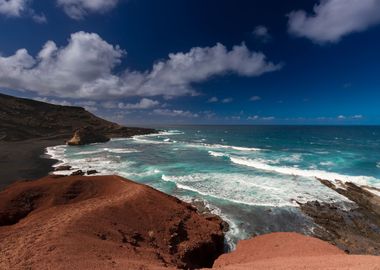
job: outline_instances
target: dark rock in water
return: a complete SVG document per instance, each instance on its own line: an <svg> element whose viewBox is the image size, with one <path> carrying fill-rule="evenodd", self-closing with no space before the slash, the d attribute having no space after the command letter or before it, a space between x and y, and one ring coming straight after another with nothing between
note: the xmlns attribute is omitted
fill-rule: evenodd
<svg viewBox="0 0 380 270"><path fill-rule="evenodd" d="M331 243L336 245L350 254L363 254L380 255L380 197L369 191L370 187L361 187L351 183L338 182L339 187L327 180L317 179L322 183L332 189L346 197L352 201L348 209L344 209L339 205L332 203L323 203L316 201L308 202L304 204L299 203L302 211L307 215L310 216L319 227L314 231L314 235Z"/></svg>
<svg viewBox="0 0 380 270"><path fill-rule="evenodd" d="M68 165L62 165L57 167L56 166L55 171L63 171L70 170L72 167Z"/></svg>
<svg viewBox="0 0 380 270"><path fill-rule="evenodd" d="M81 170L78 170L76 171L72 173L71 172L71 176L82 176L86 174Z"/></svg>
<svg viewBox="0 0 380 270"><path fill-rule="evenodd" d="M87 127L81 128L75 131L74 135L73 136L67 143L69 145L73 146L84 145L94 143L101 143L108 142L110 139L102 133L96 130L93 127L89 126Z"/></svg>
<svg viewBox="0 0 380 270"><path fill-rule="evenodd" d="M97 170L89 170L85 173L88 175L91 175L99 173Z"/></svg>

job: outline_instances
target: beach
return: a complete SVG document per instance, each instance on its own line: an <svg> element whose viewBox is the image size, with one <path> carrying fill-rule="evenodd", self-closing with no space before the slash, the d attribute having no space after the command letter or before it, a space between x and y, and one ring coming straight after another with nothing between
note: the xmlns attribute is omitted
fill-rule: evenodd
<svg viewBox="0 0 380 270"><path fill-rule="evenodd" d="M46 147L52 146L64 143L64 139L31 139L31 140L12 142L8 142L0 141L0 189L2 189L13 182L19 180L31 180L40 178L47 175L48 173L52 171L52 166L58 161L44 157L46 151Z"/></svg>

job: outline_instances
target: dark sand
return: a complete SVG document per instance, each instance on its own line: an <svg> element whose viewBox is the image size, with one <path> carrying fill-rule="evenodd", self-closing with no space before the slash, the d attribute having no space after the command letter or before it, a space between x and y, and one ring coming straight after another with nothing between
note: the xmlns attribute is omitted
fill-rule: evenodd
<svg viewBox="0 0 380 270"><path fill-rule="evenodd" d="M47 175L52 169L52 165L58 161L44 157L46 147L57 145L64 144L64 138L54 138L52 139L37 139L15 142L8 142L0 141L0 191L8 185L18 180L28 180L37 179Z"/></svg>

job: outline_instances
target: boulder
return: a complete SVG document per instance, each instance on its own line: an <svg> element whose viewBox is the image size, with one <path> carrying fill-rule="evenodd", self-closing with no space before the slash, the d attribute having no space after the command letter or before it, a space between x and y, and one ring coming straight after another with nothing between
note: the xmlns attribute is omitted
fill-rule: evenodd
<svg viewBox="0 0 380 270"><path fill-rule="evenodd" d="M97 170L89 170L85 173L88 175L91 175L99 173Z"/></svg>
<svg viewBox="0 0 380 270"><path fill-rule="evenodd" d="M55 171L63 171L70 170L72 167L69 165L62 165L57 167L56 166Z"/></svg>
<svg viewBox="0 0 380 270"><path fill-rule="evenodd" d="M81 170L78 170L76 171L72 173L71 172L71 176L82 176L86 174Z"/></svg>
<svg viewBox="0 0 380 270"><path fill-rule="evenodd" d="M111 139L106 136L98 131L96 131L93 127L89 126L87 127L81 128L75 131L74 135L73 136L67 143L69 145L73 146L84 145L94 143L102 143L107 142Z"/></svg>

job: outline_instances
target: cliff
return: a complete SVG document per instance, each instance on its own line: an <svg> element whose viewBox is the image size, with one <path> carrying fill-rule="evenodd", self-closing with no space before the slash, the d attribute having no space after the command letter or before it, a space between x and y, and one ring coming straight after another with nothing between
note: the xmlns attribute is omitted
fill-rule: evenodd
<svg viewBox="0 0 380 270"><path fill-rule="evenodd" d="M81 107L63 106L46 103L28 99L18 98L2 94L0 94L0 141L17 141L34 138L59 138L70 139L76 129L88 126L93 127L96 131L109 137L127 137L135 135L152 133L155 130L142 128L124 127L115 123L102 119L92 114Z"/></svg>

